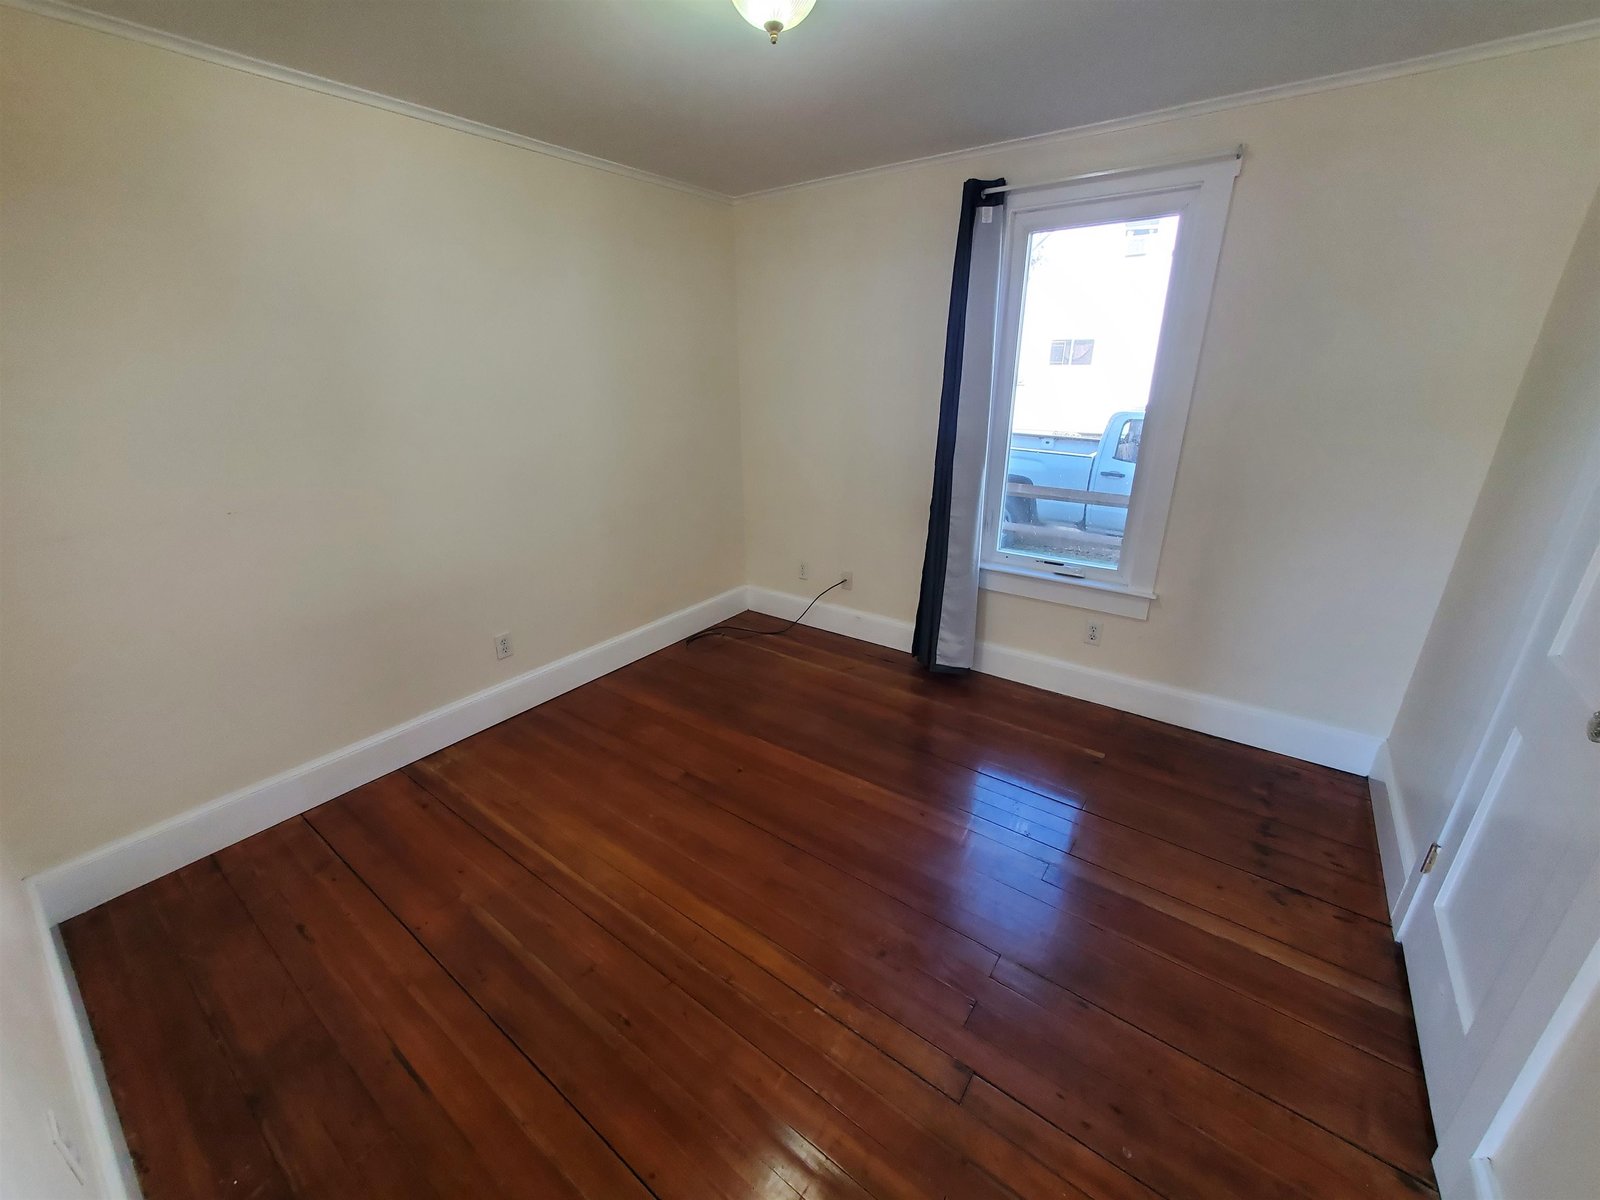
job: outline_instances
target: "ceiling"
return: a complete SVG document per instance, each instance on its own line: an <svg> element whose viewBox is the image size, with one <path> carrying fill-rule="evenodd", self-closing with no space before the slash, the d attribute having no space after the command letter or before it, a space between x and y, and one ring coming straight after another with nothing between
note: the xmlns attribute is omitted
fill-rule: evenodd
<svg viewBox="0 0 1600 1200"><path fill-rule="evenodd" d="M773 45L740 18L728 0L76 0L81 7L500 128L727 195L734 196L868 167L1144 113L1168 107L1400 60L1600 17L1600 0L818 0L812 16Z"/></svg>

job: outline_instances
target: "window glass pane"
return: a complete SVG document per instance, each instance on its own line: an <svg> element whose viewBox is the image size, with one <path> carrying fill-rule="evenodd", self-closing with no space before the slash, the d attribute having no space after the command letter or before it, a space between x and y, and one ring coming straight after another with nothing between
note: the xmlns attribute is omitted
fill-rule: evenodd
<svg viewBox="0 0 1600 1200"><path fill-rule="evenodd" d="M1018 343L1007 468L1007 488L999 537L999 550L1043 559L1115 569L1119 562L1178 229L1177 215L1151 219L1039 231L1029 237Z"/></svg>
<svg viewBox="0 0 1600 1200"><path fill-rule="evenodd" d="M1116 459L1132 463L1137 461L1139 445L1142 433L1143 419L1131 419L1124 422L1118 440L1114 455Z"/></svg>

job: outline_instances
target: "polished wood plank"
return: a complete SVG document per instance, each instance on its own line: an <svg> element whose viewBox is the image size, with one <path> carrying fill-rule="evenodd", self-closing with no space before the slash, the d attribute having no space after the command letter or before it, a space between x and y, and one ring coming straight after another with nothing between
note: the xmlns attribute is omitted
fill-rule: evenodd
<svg viewBox="0 0 1600 1200"><path fill-rule="evenodd" d="M486 1195L508 1194L495 1179L521 1181L509 1194L532 1190L552 1198L601 1193L627 1200L650 1194L529 1060L509 1053L498 1028L307 823L294 820L217 855L224 874L363 1081L410 1143L440 1160L453 1192Z"/></svg>
<svg viewBox="0 0 1600 1200"><path fill-rule="evenodd" d="M620 1008L638 996L654 996L648 1006L627 1009L621 1023L626 1036L684 1077L718 1069L726 1078L723 1100L788 1122L780 1144L795 1147L802 1130L852 1177L883 1195L925 1195L963 1174L964 1162L943 1140L933 1138L844 1066L873 1076L879 1088L894 1089L902 1102L921 1090L932 1100L932 1089L914 1083L905 1071L854 1045L848 1030L824 1018L729 955L695 936L688 922L636 891L632 910L619 906L612 897L559 872L549 871L550 890L584 913L590 924L561 909L561 945L575 941L575 925L592 931L622 976L613 983L593 971L577 974L597 1001ZM351 797L352 804L386 823L394 821L394 809L374 796ZM542 879L539 857L531 850L498 861L501 871L529 869ZM428 829L442 841L468 837L470 825L452 829L442 817ZM974 1196L997 1194L988 1180L974 1177L964 1190ZM859 1187L842 1174L832 1181L838 1194L859 1194ZM412 799L415 809L430 811L438 802L424 793ZM701 1061L683 1062L682 1046L691 1041ZM539 956L552 961L558 953L546 945ZM823 1158L816 1157L809 1170L820 1171Z"/></svg>
<svg viewBox="0 0 1600 1200"><path fill-rule="evenodd" d="M206 1010L259 1119L264 1134L298 1195L333 1198L365 1191L400 1197L431 1198L451 1195L451 1180L432 1174L392 1126L383 1105L363 1087L327 1029L316 1017L212 860L204 860L151 884L151 894L166 936L175 944L191 987Z"/></svg>
<svg viewBox="0 0 1600 1200"><path fill-rule="evenodd" d="M1377 852L1364 780L1144 718L990 676L936 677L923 673L909 656L875 647L865 654L833 634L798 626L783 637L749 641L748 645L832 666L839 673L870 679L875 687L947 709L968 710L1011 725L1051 735L1073 729L1073 740L1092 744L1119 769L1179 787L1188 797L1185 807L1216 817L1214 805L1238 810L1266 824L1262 835L1298 843L1306 833L1343 844L1375 866ZM772 624L771 619L748 613L742 620ZM1203 755L1204 769L1195 770L1195 754Z"/></svg>
<svg viewBox="0 0 1600 1200"><path fill-rule="evenodd" d="M147 1196L910 1197L1121 1199L1431 1195L1431 1135L1403 979L1387 925L1364 781L1002 680L929 678L895 652L800 627L781 637L711 638L669 648L69 922L63 930Z"/></svg>
<svg viewBox="0 0 1600 1200"><path fill-rule="evenodd" d="M712 1196L784 1195L782 1150L765 1139L752 1144L745 1129L721 1107L724 1091L694 1092L691 1086L715 1068L705 1054L662 1031L652 1016L646 1029L656 1054L647 1053L628 1033L651 1000L662 999L659 985L646 983L641 997L608 976L618 968L599 932L570 913L552 914L538 889L497 890L491 877L497 855L476 840L469 851L435 810L409 807L416 787L400 775L362 789L386 801L376 821L354 799L315 811L309 821L495 1021L521 1053L536 1063L647 1182L686 1195L692 1187ZM610 983L611 1003L590 1004L585 984L595 976ZM681 1073L669 1067L674 1060L687 1066Z"/></svg>
<svg viewBox="0 0 1600 1200"><path fill-rule="evenodd" d="M233 1068L223 1042L191 989L171 938L157 925L158 909L148 886L70 921L62 931L114 1100L121 1114L132 1164L146 1193L180 1196L238 1195L266 1200L294 1194L256 1116L255 1103Z"/></svg>
<svg viewBox="0 0 1600 1200"><path fill-rule="evenodd" d="M1087 922L1067 937L1060 921L1050 919L1041 902L1014 889L986 885L975 898L952 892L948 880L924 877L904 863L905 833L879 840L895 849L843 848L801 819L779 824L798 807L774 802L771 782L746 771L739 809L791 843L810 850L816 861L854 867L857 877L871 876L889 896L925 910L950 926L1026 963L1101 1005L1119 1011L1139 1027L1217 1063L1258 1088L1347 1133L1345 1101L1353 1098L1384 1113L1413 1104L1418 1094L1415 1076L1230 991L1222 989ZM1396 1139L1385 1144L1400 1165L1426 1170L1427 1148L1415 1139ZM1317 1063L1337 1067L1316 1087L1305 1086ZM842 816L823 824L828 834L848 820ZM857 907L872 902L866 892L852 893ZM581 738L581 730L566 730L568 740ZM1039 943L1039 930L1049 929L1048 941ZM1330 1085L1344 1094L1329 1095Z"/></svg>
<svg viewBox="0 0 1600 1200"><path fill-rule="evenodd" d="M991 726L982 738L946 729L944 721L930 728L885 706L847 700L831 679L815 678L777 668L790 707L797 696L827 729L824 740L837 746L842 729L870 734L879 744L900 743L983 776L999 775L1011 781L1050 788L1091 788L1090 773L1102 771L1103 763L1087 755L1036 744L1040 740ZM1145 837L1136 841L1147 858L1162 854L1188 859L1186 868L1163 872L1221 906L1243 893L1254 893L1221 914L1270 926L1263 931L1298 945L1319 947L1323 955L1373 979L1392 983L1397 979L1381 894L1367 883L1368 909L1375 905L1378 916L1361 915L1300 890L1274 883L1178 846ZM760 728L767 739L786 737L795 745L804 734L788 732L793 723L770 697L771 657L742 642L684 647L673 661L659 655L639 668L660 672L680 661L709 677L702 683L678 679L683 694L739 711L753 725L765 716L773 723ZM1089 851L1136 864L1113 823L1084 820L1085 839L1107 844Z"/></svg>
<svg viewBox="0 0 1600 1200"><path fill-rule="evenodd" d="M861 753L838 749L837 738L821 738L804 747L810 759L753 738L731 744L739 753L738 763L760 754L763 769L795 776L795 771L811 777L799 782L817 800L826 800L830 785L845 795L845 813L865 802L879 807L892 819L896 809L903 818L943 825L959 838L982 838L982 849L996 850L986 843L999 842L1030 857L1029 863L1014 861L1012 865L1058 884L1069 871L1087 875L1088 862L1077 856L1063 860L1051 845L1030 845L1028 838L982 816L982 807L998 782L970 773L918 762L917 770L879 774L874 766L863 765ZM653 691L623 719L630 723L630 737L641 744L651 738L665 738L683 755L698 737L730 742L731 714L698 715L686 706L659 707L659 699ZM1406 1044L1412 1040L1402 998L1375 983L1370 985L1320 958L1310 958L1281 942L1271 952L1319 974L1333 974L1369 995L1380 995L1393 1006ZM603 689L571 697L570 704L582 707L592 722L602 724ZM855 770L884 780L889 787L879 787L849 771ZM947 801L936 807L921 802L932 794ZM1188 881L1163 878L1161 886L1190 885ZM1001 876L1018 887L1015 869ZM1144 871L1135 857L1130 869L1135 875ZM1233 926L1229 936L1244 936L1243 926ZM664 734L657 731L662 722L671 727ZM648 713L649 704L658 704L658 712ZM1265 914L1264 923L1277 919L1274 914ZM1034 803L1051 803L1035 794ZM1327 947L1317 946L1320 955Z"/></svg>

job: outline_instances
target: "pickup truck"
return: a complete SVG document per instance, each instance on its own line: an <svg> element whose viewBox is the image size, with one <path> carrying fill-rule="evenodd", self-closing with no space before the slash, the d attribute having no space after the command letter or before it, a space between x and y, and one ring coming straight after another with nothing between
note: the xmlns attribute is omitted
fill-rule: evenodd
<svg viewBox="0 0 1600 1200"><path fill-rule="evenodd" d="M1117 535L1124 533L1128 501L1110 499L1130 497L1144 420L1144 413L1131 411L1115 413L1097 443L1091 439L1013 432L1010 444L1004 517L1009 525L1067 525ZM1106 502L1094 503L1096 497L1106 497Z"/></svg>

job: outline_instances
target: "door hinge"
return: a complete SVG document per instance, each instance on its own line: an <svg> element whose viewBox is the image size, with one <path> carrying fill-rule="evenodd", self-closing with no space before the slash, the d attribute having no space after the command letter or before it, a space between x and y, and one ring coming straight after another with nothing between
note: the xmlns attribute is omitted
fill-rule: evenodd
<svg viewBox="0 0 1600 1200"><path fill-rule="evenodd" d="M1435 864L1440 848L1439 842L1432 842L1426 852L1420 867L1420 874L1428 874Z"/></svg>

